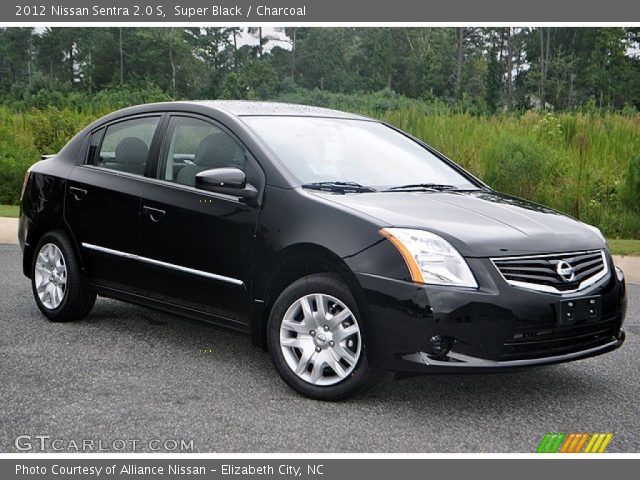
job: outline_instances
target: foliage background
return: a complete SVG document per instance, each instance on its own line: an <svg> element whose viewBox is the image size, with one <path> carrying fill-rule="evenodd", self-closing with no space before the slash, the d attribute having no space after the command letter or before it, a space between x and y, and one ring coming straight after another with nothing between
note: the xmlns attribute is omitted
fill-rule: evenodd
<svg viewBox="0 0 640 480"><path fill-rule="evenodd" d="M99 116L128 105L177 99L212 98L267 99L331 107L380 118L420 137L499 190L544 203L600 227L609 237L640 238L640 63L638 59L638 28L499 28L281 28L279 46L262 29L214 28L60 28L37 31L29 28L0 28L0 205L17 203L24 171L43 154L56 153L78 130ZM254 37L254 43L239 46L240 37Z"/></svg>

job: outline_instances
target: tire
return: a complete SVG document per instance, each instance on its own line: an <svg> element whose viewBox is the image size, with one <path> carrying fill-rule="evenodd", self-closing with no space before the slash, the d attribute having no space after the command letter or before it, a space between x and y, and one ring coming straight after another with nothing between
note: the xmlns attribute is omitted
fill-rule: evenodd
<svg viewBox="0 0 640 480"><path fill-rule="evenodd" d="M380 377L382 372L368 359L364 339L363 322L356 302L350 290L338 275L323 273L304 277L289 285L277 298L271 310L268 323L267 340L272 361L283 380L293 389L303 395L317 400L334 401L345 399L369 389Z"/></svg>
<svg viewBox="0 0 640 480"><path fill-rule="evenodd" d="M76 255L70 242L64 233L60 231L52 231L43 236L36 247L31 266L31 279L32 289L36 303L41 312L52 321L59 322L78 320L87 316L95 303L96 295L87 283L80 269Z"/></svg>

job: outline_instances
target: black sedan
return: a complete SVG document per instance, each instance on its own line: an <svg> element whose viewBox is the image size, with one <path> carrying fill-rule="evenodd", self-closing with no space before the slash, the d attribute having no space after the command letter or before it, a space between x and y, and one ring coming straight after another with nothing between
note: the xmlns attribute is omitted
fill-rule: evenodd
<svg viewBox="0 0 640 480"><path fill-rule="evenodd" d="M380 121L326 109L271 103L203 101L151 104L124 109L97 120L74 137L56 156L35 164L25 176L19 232L25 275L31 279L35 301L42 312L53 321L77 320L88 315L98 295L156 308L247 332L255 345L269 350L278 373L294 390L316 399L342 399L366 388L385 370L409 373L469 372L515 368L584 358L613 350L622 344L626 300L624 274L614 265L602 234L595 228L543 206L498 193L424 143Z"/></svg>

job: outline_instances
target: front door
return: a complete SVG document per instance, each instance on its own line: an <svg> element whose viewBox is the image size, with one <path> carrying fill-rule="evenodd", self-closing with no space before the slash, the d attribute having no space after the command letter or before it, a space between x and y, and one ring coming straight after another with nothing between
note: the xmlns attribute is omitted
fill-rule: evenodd
<svg viewBox="0 0 640 480"><path fill-rule="evenodd" d="M157 168L157 180L147 182L142 194L140 234L141 238L141 284L146 294L157 300L213 315L225 323L246 330L251 306L250 296L251 280L251 257L259 208L236 197L199 190L194 187L196 174L207 169L232 166L245 170L249 182L260 188L263 175L244 147L226 130L210 121L200 118L176 115L171 117L166 132Z"/></svg>

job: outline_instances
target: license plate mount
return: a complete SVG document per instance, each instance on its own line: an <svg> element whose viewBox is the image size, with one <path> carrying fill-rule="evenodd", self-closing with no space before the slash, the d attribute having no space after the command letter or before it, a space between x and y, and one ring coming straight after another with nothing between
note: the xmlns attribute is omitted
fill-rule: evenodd
<svg viewBox="0 0 640 480"><path fill-rule="evenodd" d="M572 325L578 323L587 323L598 322L602 316L601 296L590 296L588 297L580 297L561 301L558 309L559 317L558 321L559 325Z"/></svg>

